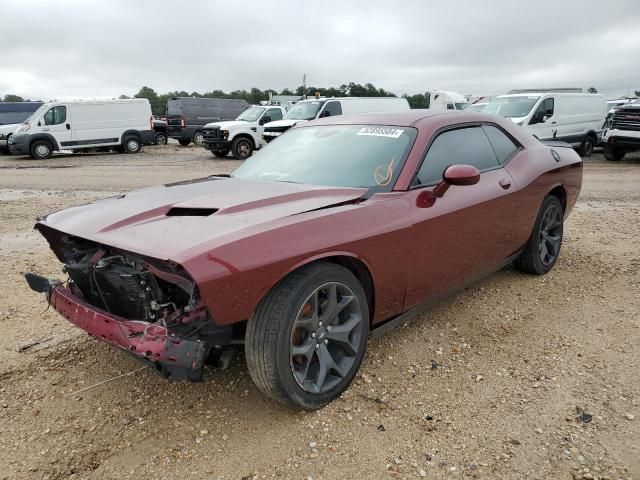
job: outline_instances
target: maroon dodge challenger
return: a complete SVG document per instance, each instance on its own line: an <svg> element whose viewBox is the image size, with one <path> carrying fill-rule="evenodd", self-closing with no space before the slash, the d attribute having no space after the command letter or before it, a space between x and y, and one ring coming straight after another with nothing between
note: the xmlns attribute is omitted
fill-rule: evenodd
<svg viewBox="0 0 640 480"><path fill-rule="evenodd" d="M30 288L46 294L50 303L63 317L95 337L129 352L172 380L201 380L206 361L226 365L233 344L243 344L250 373L257 387L269 397L296 408L313 409L327 404L347 388L361 364L370 332L383 331L423 311L427 305L512 262L521 271L539 275L548 272L559 258L564 220L574 206L582 184L582 161L568 144L542 143L508 120L479 113L414 110L406 113L335 117L299 124L248 160L230 175L217 175L150 188L49 214L35 224L63 265L65 282L27 273Z"/></svg>

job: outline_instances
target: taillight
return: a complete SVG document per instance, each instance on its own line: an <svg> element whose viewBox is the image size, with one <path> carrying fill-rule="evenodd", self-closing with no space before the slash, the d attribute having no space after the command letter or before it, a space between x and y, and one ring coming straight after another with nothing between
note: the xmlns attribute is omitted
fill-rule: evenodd
<svg viewBox="0 0 640 480"><path fill-rule="evenodd" d="M186 127L186 123L185 118L181 116L180 119L180 125L183 129L184 128Z"/></svg>
<svg viewBox="0 0 640 480"><path fill-rule="evenodd" d="M154 119L153 114L150 118L150 129L153 130L154 128Z"/></svg>

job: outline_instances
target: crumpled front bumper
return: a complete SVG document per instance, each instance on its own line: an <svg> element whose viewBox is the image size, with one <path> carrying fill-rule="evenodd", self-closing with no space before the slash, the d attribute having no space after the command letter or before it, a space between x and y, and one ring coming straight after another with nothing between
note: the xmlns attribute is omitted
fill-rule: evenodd
<svg viewBox="0 0 640 480"><path fill-rule="evenodd" d="M125 319L96 308L74 294L70 288L58 282L27 273L27 281L34 291L44 291L43 286L47 286L47 295L50 305L61 315L70 322L85 331L90 335L126 351L139 359L150 363L171 380L200 380L202 376L202 369L208 353L205 344L199 340L183 339L163 326L146 322Z"/></svg>

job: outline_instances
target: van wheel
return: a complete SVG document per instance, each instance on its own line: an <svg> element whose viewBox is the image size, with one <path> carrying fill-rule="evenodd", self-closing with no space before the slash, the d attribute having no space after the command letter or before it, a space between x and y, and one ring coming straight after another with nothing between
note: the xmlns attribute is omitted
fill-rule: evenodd
<svg viewBox="0 0 640 480"><path fill-rule="evenodd" d="M226 158L230 151L230 149L225 149L227 150L212 150L212 153L215 157L220 158Z"/></svg>
<svg viewBox="0 0 640 480"><path fill-rule="evenodd" d="M238 160L243 160L247 158L252 155L253 149L252 141L244 137L239 137L234 139L232 145L232 153L234 158Z"/></svg>
<svg viewBox="0 0 640 480"><path fill-rule="evenodd" d="M625 155L625 151L618 148L612 147L608 144L604 144L603 151L605 159L609 161L619 161L623 159Z"/></svg>
<svg viewBox="0 0 640 480"><path fill-rule="evenodd" d="M320 262L302 268L292 273L274 287L260 303L247 325L245 340L245 351L249 373L257 387L267 396L286 405L300 409L314 409L319 408L337 398L349 385L355 376L364 356L369 328L369 312L365 292L359 281L350 271L339 265L324 262Z"/></svg>
<svg viewBox="0 0 640 480"><path fill-rule="evenodd" d="M579 155L582 157L588 157L592 154L595 143L595 138L591 135L587 135L583 141L581 145L578 150Z"/></svg>
<svg viewBox="0 0 640 480"><path fill-rule="evenodd" d="M163 132L157 132L155 135L155 144L160 145L165 145L169 142L168 141L166 134Z"/></svg>
<svg viewBox="0 0 640 480"><path fill-rule="evenodd" d="M191 140L180 139L179 142L180 145L184 147L187 147L191 142Z"/></svg>
<svg viewBox="0 0 640 480"><path fill-rule="evenodd" d="M203 133L201 132L196 132L194 135L193 140L194 144L198 146L202 146L204 138Z"/></svg>
<svg viewBox="0 0 640 480"><path fill-rule="evenodd" d="M124 139L123 144L125 153L130 154L138 153L141 149L141 145L139 139L133 136L129 136Z"/></svg>
<svg viewBox="0 0 640 480"><path fill-rule="evenodd" d="M45 140L36 140L31 144L30 149L30 154L32 158L37 160L42 159L48 159L52 157L53 151L52 145L49 141Z"/></svg>

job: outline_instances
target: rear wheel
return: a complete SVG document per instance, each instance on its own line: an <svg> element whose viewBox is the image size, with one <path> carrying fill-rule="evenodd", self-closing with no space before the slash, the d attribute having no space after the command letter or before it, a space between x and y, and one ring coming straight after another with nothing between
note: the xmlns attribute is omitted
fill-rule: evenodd
<svg viewBox="0 0 640 480"><path fill-rule="evenodd" d="M369 328L369 314L367 300L362 286L351 272L341 266L323 262L304 267L291 274L282 281L265 297L248 323L245 344L246 356L249 372L257 387L268 397L295 408L310 409L319 408L335 399L347 388L355 376L364 356Z"/></svg>
<svg viewBox="0 0 640 480"><path fill-rule="evenodd" d="M540 275L544 274L551 270L555 264L559 255L563 236L563 220L564 214L561 203L557 197L550 195L545 198L536 220L532 234L523 252L514 263L519 270L528 273Z"/></svg>
<svg viewBox="0 0 640 480"><path fill-rule="evenodd" d="M596 140L593 135L587 135L583 141L578 151L579 155L582 157L587 157L591 156Z"/></svg>
<svg viewBox="0 0 640 480"><path fill-rule="evenodd" d="M232 153L234 158L238 160L243 160L247 158L252 155L253 149L253 145L251 140L245 137L238 137L233 140L232 147Z"/></svg>
<svg viewBox="0 0 640 480"><path fill-rule="evenodd" d="M36 140L31 144L30 149L30 154L33 159L48 159L52 157L53 152L53 148L50 142L46 140Z"/></svg>
<svg viewBox="0 0 640 480"><path fill-rule="evenodd" d="M609 161L619 161L623 159L625 155L625 151L619 148L613 147L608 144L604 144L603 151L605 159Z"/></svg>
<svg viewBox="0 0 640 480"><path fill-rule="evenodd" d="M212 153L215 157L220 158L226 158L230 151L230 149L225 149L227 150L212 150Z"/></svg>
<svg viewBox="0 0 640 480"><path fill-rule="evenodd" d="M204 138L203 133L201 132L196 132L194 135L193 140L194 144L198 146L202 146Z"/></svg>
<svg viewBox="0 0 640 480"><path fill-rule="evenodd" d="M138 153L141 149L141 145L140 141L137 137L133 136L127 136L123 141L124 153L131 154Z"/></svg>
<svg viewBox="0 0 640 480"><path fill-rule="evenodd" d="M191 140L181 139L179 139L179 144L184 147L188 146L191 142Z"/></svg>

